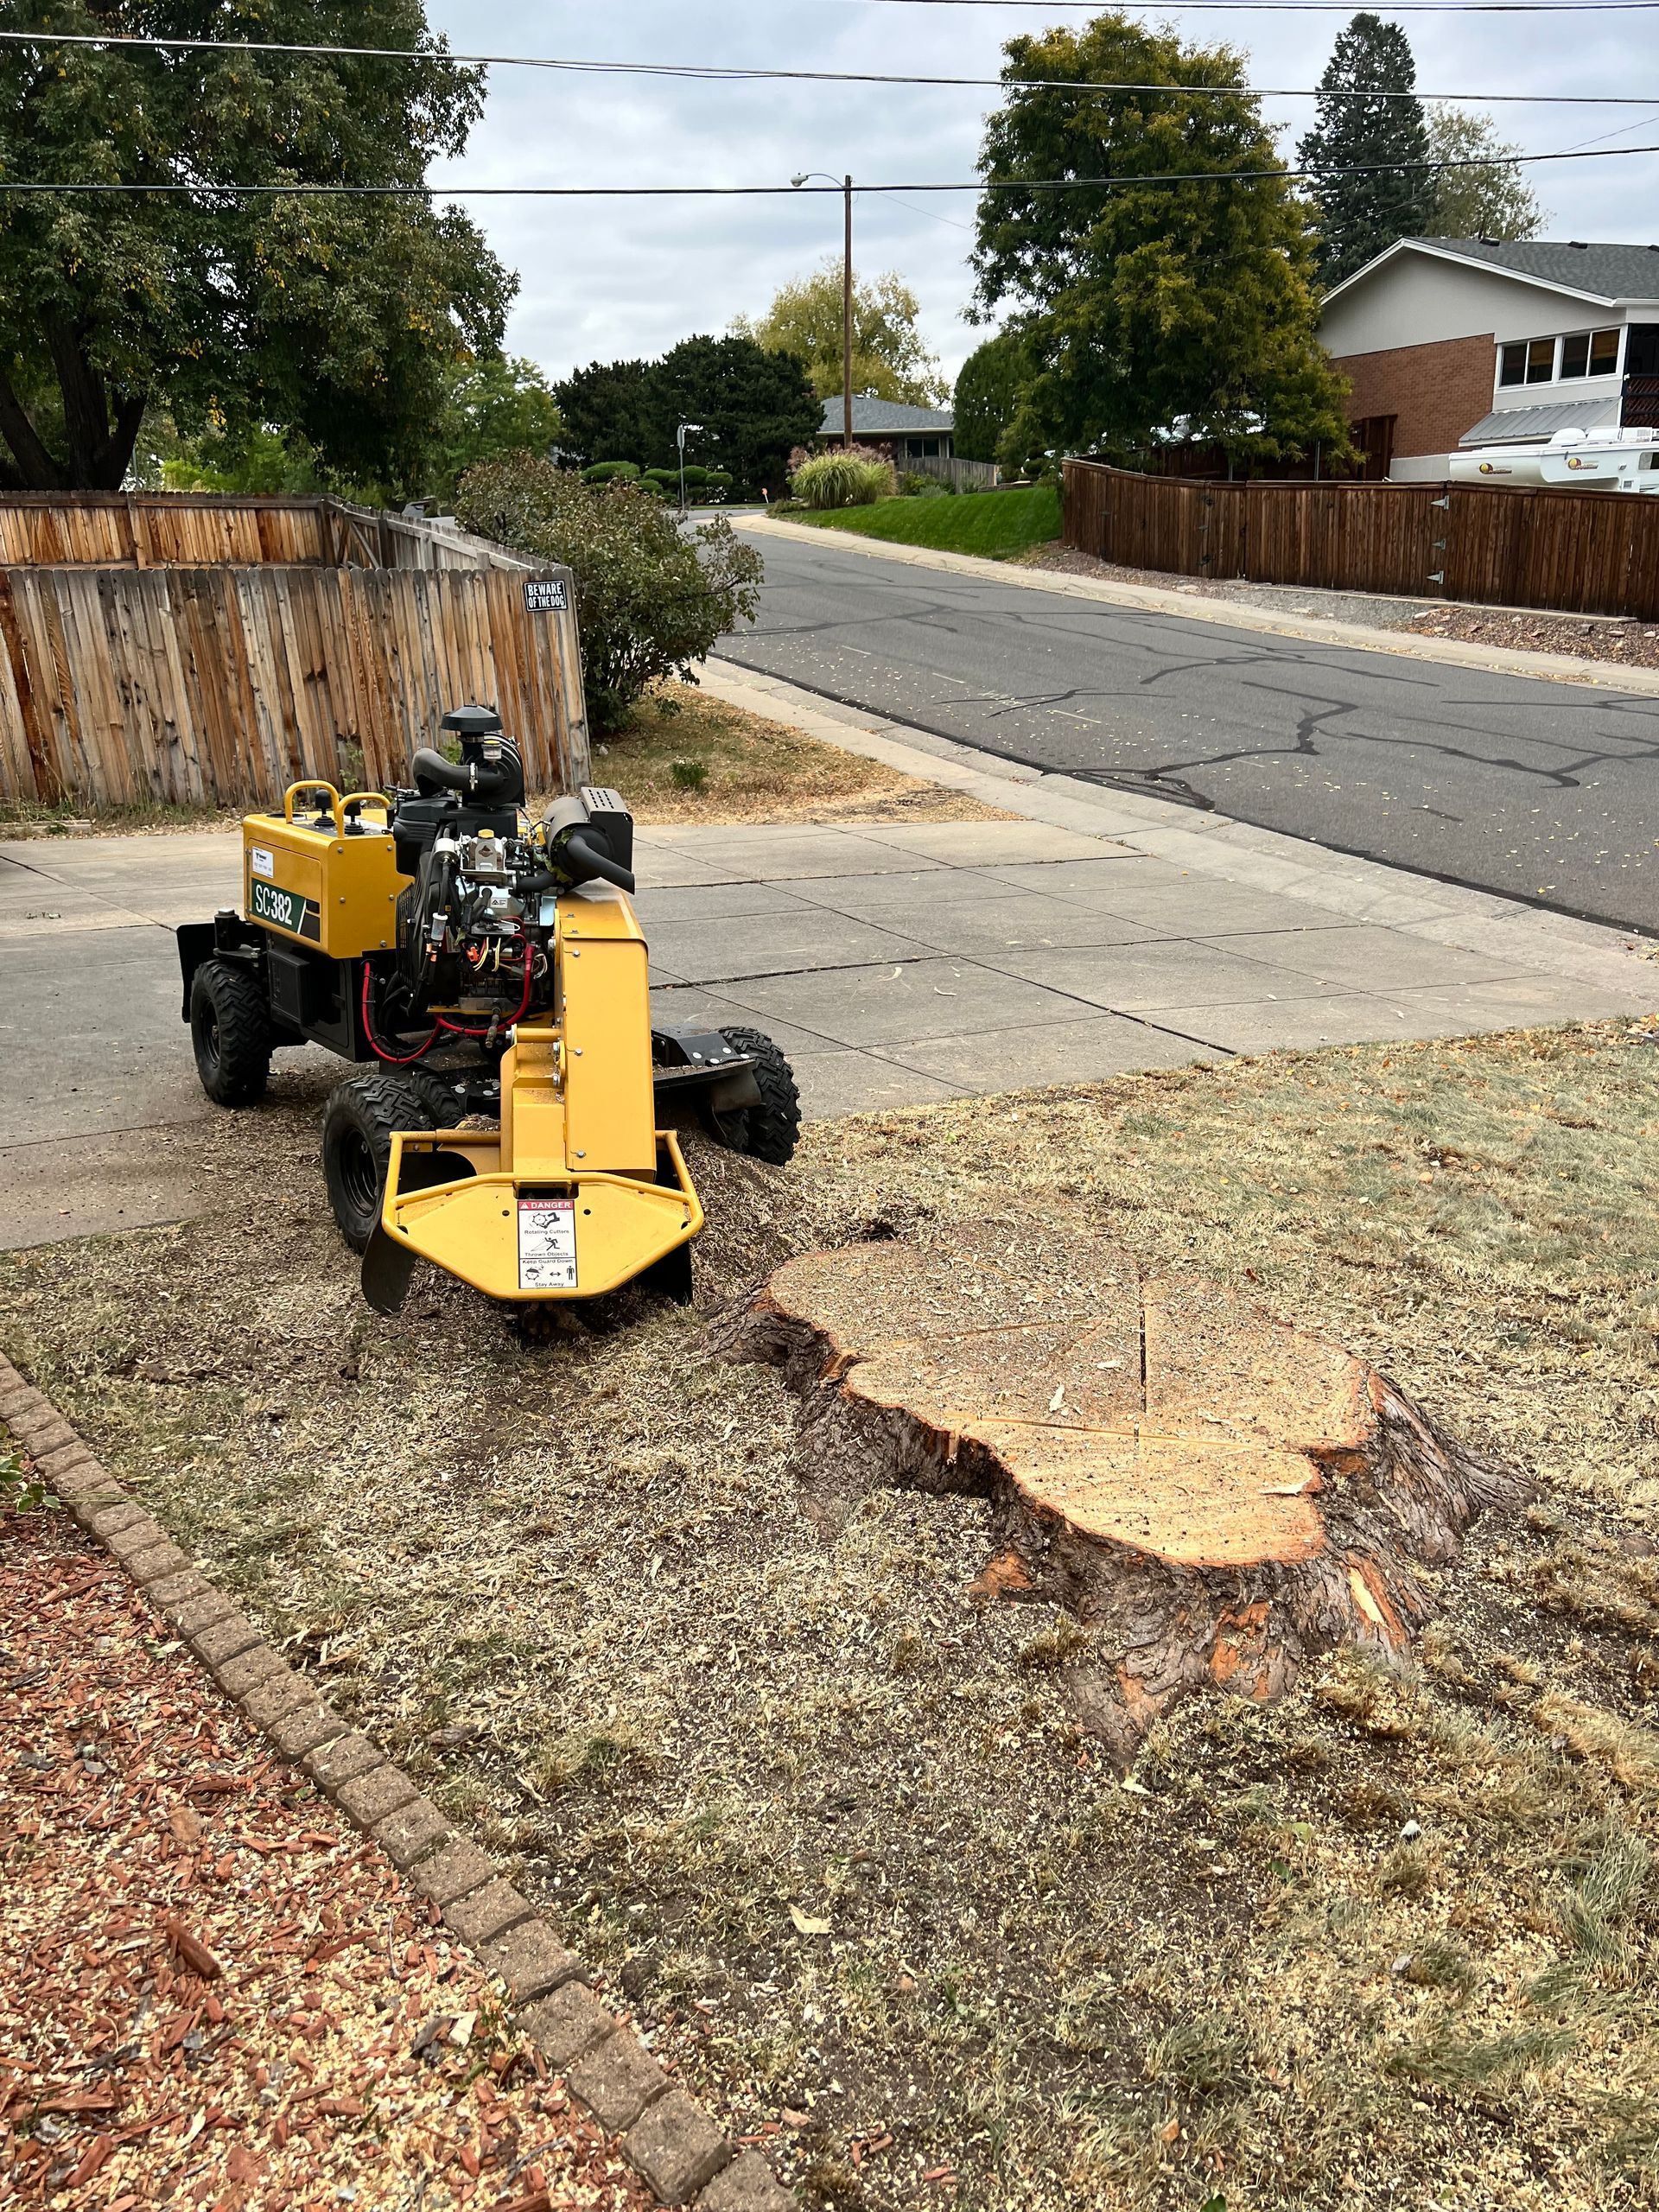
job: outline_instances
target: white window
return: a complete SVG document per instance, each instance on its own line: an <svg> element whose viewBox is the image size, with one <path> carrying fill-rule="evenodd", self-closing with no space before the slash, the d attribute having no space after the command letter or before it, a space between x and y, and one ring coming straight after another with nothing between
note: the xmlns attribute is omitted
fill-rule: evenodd
<svg viewBox="0 0 1659 2212"><path fill-rule="evenodd" d="M1621 330L1617 327L1571 334L1559 340L1553 337L1506 343L1499 347L1497 384L1502 388L1613 375L1618 370Z"/></svg>

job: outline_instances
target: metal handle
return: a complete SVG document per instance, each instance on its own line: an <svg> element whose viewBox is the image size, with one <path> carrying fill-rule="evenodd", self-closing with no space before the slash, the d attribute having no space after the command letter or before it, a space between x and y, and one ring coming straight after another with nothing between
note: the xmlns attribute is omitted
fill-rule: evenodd
<svg viewBox="0 0 1659 2212"><path fill-rule="evenodd" d="M323 779L304 779L289 786L284 796L284 819L291 825L294 820L296 794L309 791L325 792L328 795L336 836L343 835L344 829L341 797L335 786Z"/></svg>

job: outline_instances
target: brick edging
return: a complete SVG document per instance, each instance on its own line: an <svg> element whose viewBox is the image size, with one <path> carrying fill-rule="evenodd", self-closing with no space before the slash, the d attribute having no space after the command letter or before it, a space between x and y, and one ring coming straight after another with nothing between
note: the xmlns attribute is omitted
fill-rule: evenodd
<svg viewBox="0 0 1659 2212"><path fill-rule="evenodd" d="M474 1841L457 1834L404 1773L335 1713L99 1464L67 1419L0 1354L0 1420L16 1437L50 1488L84 1529L99 1540L244 1714L359 1828L377 1842L414 1890L440 1911L448 1929L509 1992L520 2026L569 2088L665 2205L695 2204L698 2212L791 2212L796 2202L759 2151L738 2152L731 2139L588 1987L583 1964Z"/></svg>

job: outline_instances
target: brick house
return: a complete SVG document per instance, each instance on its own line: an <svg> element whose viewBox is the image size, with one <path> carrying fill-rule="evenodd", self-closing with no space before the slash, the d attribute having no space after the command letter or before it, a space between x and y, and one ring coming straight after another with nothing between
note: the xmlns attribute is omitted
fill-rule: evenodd
<svg viewBox="0 0 1659 2212"><path fill-rule="evenodd" d="M954 451L954 413L949 410L938 410L885 401L868 395L855 395L853 404L854 432L856 443L882 452L902 471L907 461L950 458ZM844 399L838 397L825 401L817 442L821 447L841 444L844 432Z"/></svg>
<svg viewBox="0 0 1659 2212"><path fill-rule="evenodd" d="M1441 479L1456 448L1548 436L1558 429L1659 424L1659 245L1406 238L1336 286L1325 296L1319 337L1352 388L1348 410L1370 476L1406 481Z"/></svg>

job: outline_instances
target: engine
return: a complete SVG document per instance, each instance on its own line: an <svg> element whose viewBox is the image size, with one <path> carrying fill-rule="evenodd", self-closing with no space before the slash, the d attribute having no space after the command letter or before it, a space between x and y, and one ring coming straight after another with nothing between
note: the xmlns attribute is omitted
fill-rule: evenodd
<svg viewBox="0 0 1659 2212"><path fill-rule="evenodd" d="M594 789L556 801L541 823L533 825L523 810L526 796L521 756L492 709L463 706L445 715L442 728L460 738L460 762L424 748L413 756L414 788L397 792L391 825L398 871L411 879L397 898L396 969L364 979L372 1032L405 1034L421 1027L490 1045L550 995L557 894L588 880L604 880L632 892L632 819L615 792Z"/></svg>

